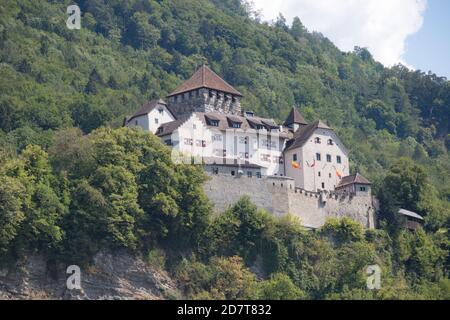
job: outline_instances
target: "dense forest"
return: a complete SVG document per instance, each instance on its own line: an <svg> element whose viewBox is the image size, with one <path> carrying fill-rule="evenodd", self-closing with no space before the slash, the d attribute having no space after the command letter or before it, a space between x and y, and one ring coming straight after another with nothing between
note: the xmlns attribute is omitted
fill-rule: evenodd
<svg viewBox="0 0 450 320"><path fill-rule="evenodd" d="M0 263L9 264L36 252L46 255L55 266L69 258L86 265L97 251L124 249L146 256L149 263L167 270L176 278L188 298L349 299L450 299L449 265L450 179L450 82L430 72L412 71L401 65L387 68L375 61L367 49L356 47L353 52L343 53L321 34L308 31L298 18L289 26L281 15L274 23L261 22L251 6L238 0L94 0L76 1L82 10L81 30L69 30L66 26L68 1L3 0L0 10ZM277 219L258 209L245 198L218 217L214 215L201 187L206 178L199 167L171 164L169 150L150 134L120 127L125 116L131 114L147 99L166 96L204 62L244 94L243 108L283 121L294 104L309 121L320 118L334 128L351 151L351 170L360 172L372 180L381 205L379 230L365 231L351 220L331 221L315 233L304 231L293 216ZM425 216L424 228L414 232L403 231L397 212L400 206ZM368 291L365 287L365 266L376 263L382 267L383 285L380 291Z"/></svg>

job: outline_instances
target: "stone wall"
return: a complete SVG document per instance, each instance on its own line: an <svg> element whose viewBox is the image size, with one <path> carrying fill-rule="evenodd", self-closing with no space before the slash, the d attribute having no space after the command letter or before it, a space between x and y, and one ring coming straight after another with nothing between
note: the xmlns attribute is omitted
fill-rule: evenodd
<svg viewBox="0 0 450 320"><path fill-rule="evenodd" d="M362 224L366 228L374 228L375 212L371 195L357 196L338 194L333 192L323 193L309 192L295 187L294 180L286 177L264 177L260 178L236 177L221 175L212 175L204 186L205 193L214 204L216 212L222 212L245 195L249 196L252 202L277 216L282 216L288 213L298 216L304 226L313 229L321 227L330 216L339 218L347 216Z"/></svg>
<svg viewBox="0 0 450 320"><path fill-rule="evenodd" d="M168 101L170 108L179 116L185 115L194 112L216 112L228 114L241 115L240 97L217 91L204 88L170 97Z"/></svg>

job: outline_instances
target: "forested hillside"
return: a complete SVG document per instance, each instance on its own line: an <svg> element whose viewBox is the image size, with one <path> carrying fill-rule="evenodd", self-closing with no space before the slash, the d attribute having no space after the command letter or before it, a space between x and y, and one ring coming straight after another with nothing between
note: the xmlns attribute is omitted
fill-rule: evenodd
<svg viewBox="0 0 450 320"><path fill-rule="evenodd" d="M405 297L441 298L449 292L448 271L450 196L450 82L434 74L410 70L400 65L388 69L375 61L368 50L356 47L352 53L343 53L321 34L309 32L298 19L288 26L282 17L272 24L260 22L250 7L237 0L78 0L82 11L81 30L68 30L66 8L74 1L2 0L0 7L0 182L0 248L3 257L14 260L31 251L46 253L56 261L68 256L83 254L79 259L86 261L102 248L126 248L147 254L177 275L189 297L366 298L363 277L365 264L377 262L387 270L390 286L376 298L392 298L405 292ZM334 128L351 151L351 171L358 171L372 180L382 203L382 230L365 234L350 222L332 222L317 235L306 234L290 219L278 221L257 210L244 200L213 224L209 205L201 191L202 172L189 166L175 167L169 163L168 151L149 135L119 128L125 116L131 114L147 99L166 96L204 62L244 94L243 108L282 121L295 104L308 121L321 118ZM425 216L424 230L411 234L400 230L395 211L400 205ZM258 288L246 295L242 291L228 292L222 287L224 270L243 288ZM252 266L262 256L267 281L257 284L247 267ZM284 295L274 296L280 286L291 290ZM339 261L338 257L348 257L348 261Z"/></svg>

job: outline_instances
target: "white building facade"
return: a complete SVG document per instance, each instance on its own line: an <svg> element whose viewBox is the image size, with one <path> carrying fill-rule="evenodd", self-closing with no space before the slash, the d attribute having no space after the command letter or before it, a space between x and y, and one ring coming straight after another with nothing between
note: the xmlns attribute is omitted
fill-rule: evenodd
<svg viewBox="0 0 450 320"><path fill-rule="evenodd" d="M332 129L320 121L309 124L294 107L283 125L276 124L274 120L255 116L252 112L242 112L240 105L241 94L206 66L202 66L193 76L177 88L168 98L169 104L161 100L154 100L147 103L129 119L125 119L124 125L130 127L140 127L157 135L162 142L172 147L175 155L184 159L191 159L196 163L205 165L205 169L211 174L225 174L234 176L255 177L270 176L289 177L293 179L297 188L315 192L339 190L343 178L349 175L349 152ZM371 185L364 185L370 190Z"/></svg>

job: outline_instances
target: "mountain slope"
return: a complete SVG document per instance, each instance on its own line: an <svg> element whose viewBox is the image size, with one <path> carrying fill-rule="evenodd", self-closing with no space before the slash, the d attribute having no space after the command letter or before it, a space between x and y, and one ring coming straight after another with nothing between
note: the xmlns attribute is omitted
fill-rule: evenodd
<svg viewBox="0 0 450 320"><path fill-rule="evenodd" d="M68 30L65 24L68 1L4 0L0 9L0 144L7 147L21 149L29 143L50 146L54 130L78 125L85 133L104 125L119 127L124 116L133 112L146 100L156 97L163 97L185 79L203 62L208 62L213 69L244 94L243 108L283 121L292 105L297 105L307 120L322 119L334 127L351 150L352 170L357 170L377 183L397 157L406 156L427 167L440 198L447 206L450 195L449 120L450 110L450 82L431 73L413 72L400 65L389 69L376 62L365 48L357 48L351 53L343 53L321 34L308 32L298 19L289 27L281 17L272 25L254 20L251 9L237 0L219 1L196 0L152 1L137 0L121 1L88 0L78 2L83 13L81 30Z"/></svg>

